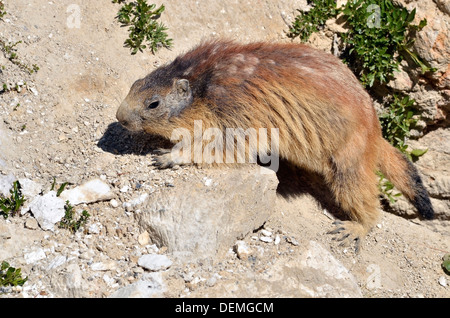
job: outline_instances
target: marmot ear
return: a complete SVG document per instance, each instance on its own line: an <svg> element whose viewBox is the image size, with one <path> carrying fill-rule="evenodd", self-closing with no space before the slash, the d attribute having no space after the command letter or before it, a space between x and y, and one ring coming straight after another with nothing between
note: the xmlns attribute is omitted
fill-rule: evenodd
<svg viewBox="0 0 450 318"><path fill-rule="evenodd" d="M175 86L176 90L178 95L182 97L186 97L186 98L191 96L191 92L189 82L187 79L180 79L176 81Z"/></svg>

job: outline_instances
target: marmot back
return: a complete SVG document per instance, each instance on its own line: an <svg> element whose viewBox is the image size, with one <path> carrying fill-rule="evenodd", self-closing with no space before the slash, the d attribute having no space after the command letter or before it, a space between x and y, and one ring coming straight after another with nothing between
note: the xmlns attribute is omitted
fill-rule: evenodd
<svg viewBox="0 0 450 318"><path fill-rule="evenodd" d="M394 148L381 137L381 129L370 97L350 70L336 57L302 44L278 44L260 42L247 44L219 40L205 42L188 52L178 57L171 63L157 69L141 80L136 81L117 112L117 118L128 130L144 131L170 138L175 129L184 128L194 134L194 121L201 121L203 130L212 128L224 131L229 128L247 130L252 128L279 129L278 154L298 166L321 173L332 190L336 200L352 221L340 224L335 232L343 232L343 238L350 240L357 239L367 233L377 220L378 194L376 170L381 169L391 180L414 204L422 215L428 218L432 216L433 212L428 196L414 167ZM169 153L159 158L159 165L167 167L174 163Z"/></svg>

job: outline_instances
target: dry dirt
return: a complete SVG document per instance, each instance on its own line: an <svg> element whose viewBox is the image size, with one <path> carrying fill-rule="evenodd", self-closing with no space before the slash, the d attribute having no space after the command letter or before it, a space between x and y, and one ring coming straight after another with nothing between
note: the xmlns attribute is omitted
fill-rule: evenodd
<svg viewBox="0 0 450 318"><path fill-rule="evenodd" d="M80 12L80 28L67 27L72 13L66 9L77 1L15 0L5 1L7 14L0 23L0 37L12 42L23 41L17 48L19 59L28 64L37 64L41 69L31 76L0 56L0 64L6 66L0 78L8 83L27 82L20 92L11 91L0 96L1 127L8 135L2 145L8 169L19 178L34 179L49 189L55 176L57 183L68 182L73 186L101 176L112 185L120 203L147 187L164 187L170 179L201 177L202 171L192 167L160 171L151 166L151 151L161 142L151 137L130 135L116 123L115 112L133 82L209 36L222 36L244 40L287 40L284 34L287 28L284 20L289 18L302 1L253 1L253 5L236 1L187 1L167 1L163 19L175 44L172 50L163 49L155 55L144 53L133 56L122 45L127 36L126 30L119 27L114 18L119 6L108 1L78 1ZM278 208L265 226L273 231L296 239L301 246L311 240L319 242L347 267L356 278L365 297L450 297L449 277L441 270L442 256L450 251L448 234L433 231L433 226L416 219L409 220L384 212L378 224L369 235L357 256L352 249L343 248L326 233L333 228L332 218L310 194L279 198ZM244 238L252 248L262 251L254 262L240 260L231 253L211 263L179 264L171 268L166 296L220 297L225 296L259 297L258 290L239 288L234 292L226 287L283 262L295 260L299 252L296 245L285 242L277 246L264 243L249 236ZM102 231L95 240L95 248L114 260L136 249L139 229L133 218L121 208L113 208L107 203L96 203L87 207L92 216L90 222L102 224ZM66 231L48 232L23 228L27 215L0 221L2 232L10 232L15 241L10 243L25 250L35 246L54 247L58 252L67 249L90 249L89 243L80 235L72 235ZM62 296L46 290L45 271L21 263L19 255L9 255L35 285L27 296L57 297ZM103 278L93 275L87 292L72 296L108 297L117 287L108 285ZM194 286L182 278L188 272L204 279ZM133 277L124 275L118 286L133 281ZM217 272L221 278L216 282L205 283ZM124 193L119 191L127 184L131 190ZM6 297L20 297L20 291Z"/></svg>

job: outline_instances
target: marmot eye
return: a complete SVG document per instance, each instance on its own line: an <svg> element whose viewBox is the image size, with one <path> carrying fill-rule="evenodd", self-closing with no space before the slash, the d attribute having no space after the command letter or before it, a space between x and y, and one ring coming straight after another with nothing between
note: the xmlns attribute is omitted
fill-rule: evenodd
<svg viewBox="0 0 450 318"><path fill-rule="evenodd" d="M149 109L153 109L158 107L160 103L160 101L158 100L154 100L154 99L152 100L146 100L145 102L145 106Z"/></svg>

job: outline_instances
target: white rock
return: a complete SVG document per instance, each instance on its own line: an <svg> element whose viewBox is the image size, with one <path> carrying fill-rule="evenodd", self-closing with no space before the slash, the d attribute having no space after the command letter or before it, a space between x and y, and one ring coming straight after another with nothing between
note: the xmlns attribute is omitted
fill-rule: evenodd
<svg viewBox="0 0 450 318"><path fill-rule="evenodd" d="M99 234L100 232L101 224L97 223L93 223L95 224L91 224L88 229L89 234Z"/></svg>
<svg viewBox="0 0 450 318"><path fill-rule="evenodd" d="M99 179L95 179L90 181L89 181L82 185L78 186L73 189L63 191L60 196L64 201L68 200L73 205L77 205L83 203L92 203L100 201L110 200L114 195L111 190L108 184Z"/></svg>
<svg viewBox="0 0 450 318"><path fill-rule="evenodd" d="M0 176L0 194L4 196L5 197L9 197L10 195L10 189L11 189L13 184L16 180L13 174L9 174L5 176L4 175Z"/></svg>
<svg viewBox="0 0 450 318"><path fill-rule="evenodd" d="M445 277L444 276L440 276L438 280L439 284L444 287L448 286L447 285L447 281Z"/></svg>
<svg viewBox="0 0 450 318"><path fill-rule="evenodd" d="M144 276L143 280L137 282L122 288L113 293L109 298L141 298L160 297L165 290L165 285L162 277L160 273L149 273Z"/></svg>
<svg viewBox="0 0 450 318"><path fill-rule="evenodd" d="M58 255L60 256L56 256L50 263L47 268L47 270L50 270L58 267L62 265L67 261L67 257L62 255Z"/></svg>
<svg viewBox="0 0 450 318"><path fill-rule="evenodd" d="M234 249L239 259L246 259L251 253L250 249L245 241L244 241L238 240L240 241L237 241L234 247Z"/></svg>
<svg viewBox="0 0 450 318"><path fill-rule="evenodd" d="M272 232L269 231L265 229L262 229L261 232L261 234L267 237L268 237L272 236Z"/></svg>
<svg viewBox="0 0 450 318"><path fill-rule="evenodd" d="M114 261L110 261L108 262L98 262L94 263L91 265L91 269L95 271L105 271L112 270L116 269L116 264Z"/></svg>
<svg viewBox="0 0 450 318"><path fill-rule="evenodd" d="M262 236L258 239L261 241L266 243L270 243L274 241L273 240L271 237L264 236Z"/></svg>
<svg viewBox="0 0 450 318"><path fill-rule="evenodd" d="M132 210L132 209L146 201L148 197L148 193L143 193L143 194L136 198L131 200L131 201L123 203L123 207L128 211Z"/></svg>
<svg viewBox="0 0 450 318"><path fill-rule="evenodd" d="M212 179L206 177L205 176L204 181L205 186L210 187L212 185L213 181Z"/></svg>
<svg viewBox="0 0 450 318"><path fill-rule="evenodd" d="M86 284L83 279L81 270L77 264L69 264L66 268L66 273L64 281L65 283L65 287L70 291L71 295L71 297L77 296L81 293L79 292L84 289Z"/></svg>
<svg viewBox="0 0 450 318"><path fill-rule="evenodd" d="M29 179L23 178L22 178L18 180L21 186L21 191L24 196L29 198L33 198L41 193L43 189L42 185Z"/></svg>
<svg viewBox="0 0 450 318"><path fill-rule="evenodd" d="M113 198L110 202L110 204L113 208L117 208L119 205L118 201L114 199Z"/></svg>
<svg viewBox="0 0 450 318"><path fill-rule="evenodd" d="M275 237L274 244L277 245L281 242L281 239L279 235L276 235Z"/></svg>
<svg viewBox="0 0 450 318"><path fill-rule="evenodd" d="M38 96L38 92L36 88L32 87L31 86L30 91L36 96Z"/></svg>
<svg viewBox="0 0 450 318"><path fill-rule="evenodd" d="M116 280L112 278L107 274L104 274L103 277L103 279L108 286L112 288L116 288L120 285L114 281Z"/></svg>
<svg viewBox="0 0 450 318"><path fill-rule="evenodd" d="M141 246L145 246L145 245L149 244L150 240L149 232L145 231L139 235L138 238L138 242Z"/></svg>
<svg viewBox="0 0 450 318"><path fill-rule="evenodd" d="M27 253L24 256L24 258L27 264L33 264L41 260L46 258L46 255L43 249L37 249L37 250Z"/></svg>
<svg viewBox="0 0 450 318"><path fill-rule="evenodd" d="M56 223L60 221L64 217L65 213L64 207L65 203L63 199L56 197L56 191L51 191L44 195L36 197L31 203L29 207L35 218L38 222L41 228L45 230L53 230Z"/></svg>
<svg viewBox="0 0 450 318"><path fill-rule="evenodd" d="M25 228L34 230L38 229L39 226L36 220L37 219L32 218L28 218L25 222L24 227L25 225Z"/></svg>
<svg viewBox="0 0 450 318"><path fill-rule="evenodd" d="M159 271L168 269L172 264L172 262L168 257L164 255L152 254L148 254L140 257L138 261L138 265L148 270L153 271Z"/></svg>

